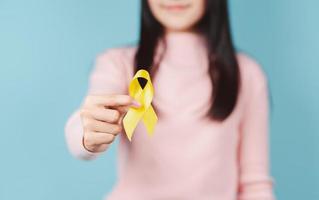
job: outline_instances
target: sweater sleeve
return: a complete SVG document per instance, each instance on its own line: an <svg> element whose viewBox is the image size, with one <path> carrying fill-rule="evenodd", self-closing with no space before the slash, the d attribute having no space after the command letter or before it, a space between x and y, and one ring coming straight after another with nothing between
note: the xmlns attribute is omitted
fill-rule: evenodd
<svg viewBox="0 0 319 200"><path fill-rule="evenodd" d="M94 95L117 94L123 94L125 91L126 81L125 70L121 61L118 50L109 50L104 53L98 55L95 61L95 65L89 77L89 81L87 93L86 95ZM80 107L71 114L65 125L65 135L67 146L71 154L78 159L89 160L96 158L100 153L93 153L86 150L83 145L83 133L82 124L80 116Z"/></svg>
<svg viewBox="0 0 319 200"><path fill-rule="evenodd" d="M241 126L241 130L240 132L241 136L239 148L239 189L238 200L274 200L275 198L272 190L273 180L269 173L268 136L269 113L268 92L267 81L265 75L259 70L254 75L252 82L249 83L248 93L245 104L245 109Z"/></svg>

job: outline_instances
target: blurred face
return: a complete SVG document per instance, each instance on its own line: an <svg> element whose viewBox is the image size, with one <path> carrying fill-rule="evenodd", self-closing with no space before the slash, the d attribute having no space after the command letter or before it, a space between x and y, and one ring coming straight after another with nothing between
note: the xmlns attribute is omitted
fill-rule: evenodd
<svg viewBox="0 0 319 200"><path fill-rule="evenodd" d="M178 32L183 31L191 31L195 24L201 19L205 12L205 4L206 0L148 0L149 5L152 12L154 16L164 27L168 31Z"/></svg>

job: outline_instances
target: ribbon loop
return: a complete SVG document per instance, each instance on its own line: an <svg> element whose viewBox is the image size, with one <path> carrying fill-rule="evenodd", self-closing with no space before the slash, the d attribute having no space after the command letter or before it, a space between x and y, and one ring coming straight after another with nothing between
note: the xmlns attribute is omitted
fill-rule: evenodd
<svg viewBox="0 0 319 200"><path fill-rule="evenodd" d="M138 108L131 107L128 111L123 119L123 123L126 134L130 142L132 137L135 129L138 124L138 122L142 119L147 131L148 135L152 137L155 127L158 120L157 116L151 104L153 99L154 91L150 76L147 71L142 69L142 70L137 71L129 85L129 93L131 97L132 97L142 105ZM147 80L146 85L142 88L137 78L143 78Z"/></svg>

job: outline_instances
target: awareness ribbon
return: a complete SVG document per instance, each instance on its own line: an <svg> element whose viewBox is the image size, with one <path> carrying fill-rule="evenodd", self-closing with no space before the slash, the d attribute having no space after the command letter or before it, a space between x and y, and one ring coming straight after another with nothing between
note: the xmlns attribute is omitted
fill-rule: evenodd
<svg viewBox="0 0 319 200"><path fill-rule="evenodd" d="M130 142L132 137L135 129L139 121L142 119L147 131L148 135L151 136L153 135L154 129L158 119L154 110L151 104L153 98L154 92L153 86L150 77L149 73L145 70L141 69L142 70L137 71L129 85L129 93L131 97L132 97L142 105L138 108L130 107L128 111L123 119L123 123L126 134ZM147 80L146 85L142 88L137 78L143 78Z"/></svg>

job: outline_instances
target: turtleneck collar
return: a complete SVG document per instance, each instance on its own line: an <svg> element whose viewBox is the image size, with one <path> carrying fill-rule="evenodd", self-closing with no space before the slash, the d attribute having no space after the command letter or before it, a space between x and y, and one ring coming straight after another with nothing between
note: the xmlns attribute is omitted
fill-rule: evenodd
<svg viewBox="0 0 319 200"><path fill-rule="evenodd" d="M165 33L164 37L162 39L159 44L159 49L160 51L164 49L165 49L165 53L162 55L164 60L167 60L179 63L179 64L188 63L198 62L198 59L203 59L203 56L206 56L206 47L205 42L203 38L200 34L192 32L168 32L170 33Z"/></svg>
<svg viewBox="0 0 319 200"><path fill-rule="evenodd" d="M191 32L168 32L164 34L164 39L167 43L168 44L177 45L181 46L180 45L186 44L185 42L189 43L187 44L199 45L203 42L203 38L199 33Z"/></svg>

